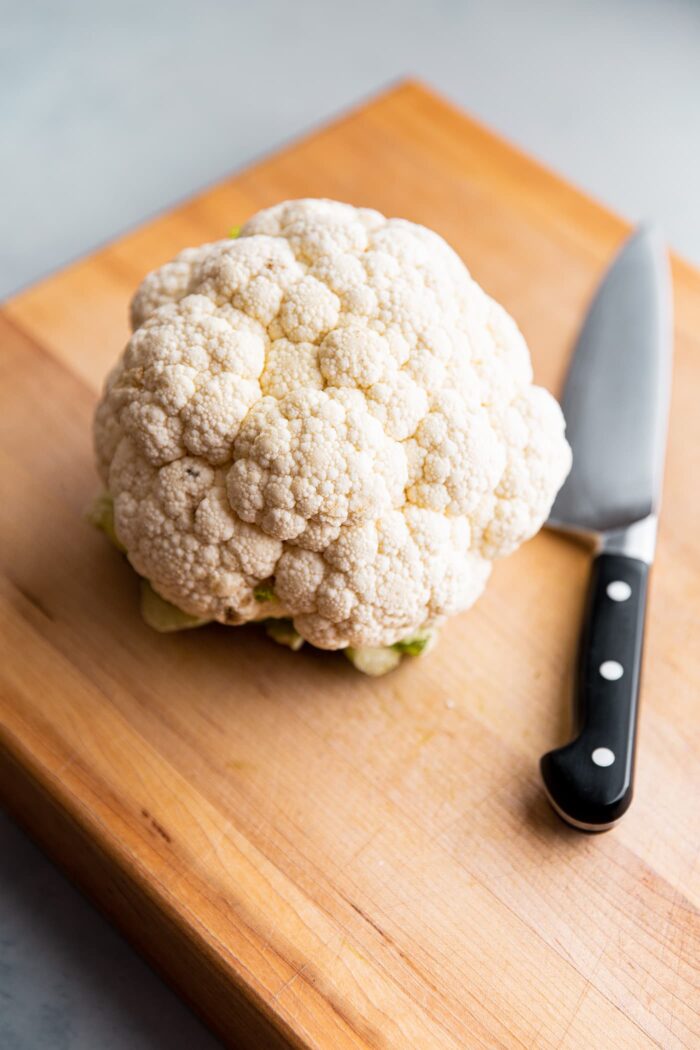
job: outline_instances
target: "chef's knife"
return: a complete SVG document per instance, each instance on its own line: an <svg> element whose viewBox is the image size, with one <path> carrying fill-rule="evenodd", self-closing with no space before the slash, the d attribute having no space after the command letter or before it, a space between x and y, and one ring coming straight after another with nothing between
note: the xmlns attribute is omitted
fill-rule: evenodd
<svg viewBox="0 0 700 1050"><path fill-rule="evenodd" d="M596 545L579 653L574 702L574 740L541 758L541 771L550 803L565 821L588 832L609 829L626 811L632 799L638 700L648 573L654 556L668 413L672 348L670 283L666 253L653 229L641 228L625 243L601 283L584 321L567 378L562 403L573 460L572 470L554 504L548 525L594 538Z"/></svg>

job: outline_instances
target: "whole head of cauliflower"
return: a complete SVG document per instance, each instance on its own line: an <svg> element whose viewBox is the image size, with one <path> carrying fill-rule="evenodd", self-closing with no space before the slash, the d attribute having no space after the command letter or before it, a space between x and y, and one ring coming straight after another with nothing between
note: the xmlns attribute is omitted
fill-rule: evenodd
<svg viewBox="0 0 700 1050"><path fill-rule="evenodd" d="M419 225L328 200L296 200L264 210L248 221L236 238L188 249L144 279L131 304L133 335L109 377L95 417L95 441L100 473L113 500L115 533L135 568L161 596L195 618L235 624L271 616L290 617L301 637L324 649L392 645L469 607L482 592L494 558L508 553L540 528L571 463L560 407L546 391L533 385L528 349L512 318L474 283L460 259L438 235Z"/></svg>

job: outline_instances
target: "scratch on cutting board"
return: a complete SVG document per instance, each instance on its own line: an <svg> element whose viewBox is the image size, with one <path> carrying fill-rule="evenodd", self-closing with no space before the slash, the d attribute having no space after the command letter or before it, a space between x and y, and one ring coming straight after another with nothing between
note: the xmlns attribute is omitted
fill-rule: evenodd
<svg viewBox="0 0 700 1050"><path fill-rule="evenodd" d="M37 610L47 619L52 622L55 622L55 618L39 598L32 592L15 580L10 581L16 590L31 606Z"/></svg>
<svg viewBox="0 0 700 1050"><path fill-rule="evenodd" d="M237 760L232 760L226 763L225 768L235 772L243 772L256 770L255 764L243 759L235 759Z"/></svg>
<svg viewBox="0 0 700 1050"><path fill-rule="evenodd" d="M168 844L172 844L172 839L168 832L163 827L154 817L152 817L147 809L142 808L141 813L144 818L149 821L153 830L165 840Z"/></svg>

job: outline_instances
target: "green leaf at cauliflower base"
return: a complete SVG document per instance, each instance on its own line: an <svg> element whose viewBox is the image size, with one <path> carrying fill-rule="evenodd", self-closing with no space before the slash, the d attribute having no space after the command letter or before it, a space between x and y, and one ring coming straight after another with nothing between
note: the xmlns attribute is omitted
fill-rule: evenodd
<svg viewBox="0 0 700 1050"><path fill-rule="evenodd" d="M295 629L292 622L288 619L281 618L279 619L270 619L265 622L265 630L267 635L278 644L282 645L289 648L293 651L298 651L304 644L304 639Z"/></svg>
<svg viewBox="0 0 700 1050"><path fill-rule="evenodd" d="M105 492L96 497L86 516L89 522L104 533L110 541L120 552L125 553L126 549L117 536L114 523L114 507L112 498L109 493Z"/></svg>
<svg viewBox="0 0 700 1050"><path fill-rule="evenodd" d="M161 633L168 633L200 627L212 621L206 619L198 618L183 611L165 600L155 591L147 580L141 580L140 605L142 618L148 626Z"/></svg>
<svg viewBox="0 0 700 1050"><path fill-rule="evenodd" d="M417 656L423 653L431 648L435 640L435 633L430 631L418 632L394 644L391 648L404 655Z"/></svg>
<svg viewBox="0 0 700 1050"><path fill-rule="evenodd" d="M345 655L356 668L363 673L372 676L381 676L397 668L400 664L404 656L418 656L430 650L436 642L436 632L426 630L414 634L390 646L376 647L348 648L344 650Z"/></svg>

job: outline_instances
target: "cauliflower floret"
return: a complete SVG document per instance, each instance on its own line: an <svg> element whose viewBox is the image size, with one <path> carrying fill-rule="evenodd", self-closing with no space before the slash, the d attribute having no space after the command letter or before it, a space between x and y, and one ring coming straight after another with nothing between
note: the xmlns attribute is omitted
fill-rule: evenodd
<svg viewBox="0 0 700 1050"><path fill-rule="evenodd" d="M234 443L232 464L226 480L232 509L245 521L255 522L263 531L284 540L294 540L301 546L318 547L318 527L307 535L308 526L320 527L325 537L358 519L379 519L386 510L403 502L407 467L400 448L386 436L380 424L367 411L363 398L345 390L302 390L279 400L263 397L250 412Z"/></svg>
<svg viewBox="0 0 700 1050"><path fill-rule="evenodd" d="M107 381L94 421L99 472L113 501L113 529L133 565L161 597L189 615L189 623L212 619L231 624L278 616L292 621L285 634L327 649L381 647L418 637L472 604L483 590L494 558L507 554L540 528L571 464L561 411L548 392L533 386L528 349L513 320L477 286L454 251L436 233L411 223L332 201L299 199L268 208L250 219L237 238L188 249L144 279L131 304L133 335Z"/></svg>

